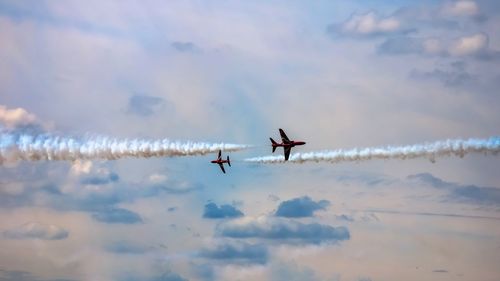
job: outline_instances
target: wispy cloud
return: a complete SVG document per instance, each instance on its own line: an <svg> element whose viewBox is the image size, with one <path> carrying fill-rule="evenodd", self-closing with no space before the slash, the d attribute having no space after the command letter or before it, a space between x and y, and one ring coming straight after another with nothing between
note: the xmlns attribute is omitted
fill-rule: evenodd
<svg viewBox="0 0 500 281"><path fill-rule="evenodd" d="M66 239L69 235L68 231L58 226L50 224L45 224L37 222L29 222L18 227L4 231L3 234L4 238L20 240L29 239L54 240L59 240Z"/></svg>

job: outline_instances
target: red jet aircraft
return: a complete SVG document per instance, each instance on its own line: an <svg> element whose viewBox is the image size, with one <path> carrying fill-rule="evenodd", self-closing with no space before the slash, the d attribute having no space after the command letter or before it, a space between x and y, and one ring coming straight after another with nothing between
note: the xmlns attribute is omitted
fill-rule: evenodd
<svg viewBox="0 0 500 281"><path fill-rule="evenodd" d="M220 167L223 173L226 173L224 168L223 164L226 163L230 166L231 166L230 160L228 155L227 158L227 160L223 160L221 154L221 150L219 150L218 154L218 158L216 160L212 160L211 163L218 164Z"/></svg>
<svg viewBox="0 0 500 281"><path fill-rule="evenodd" d="M286 162L289 158L290 152L291 152L291 148L297 145L302 145L306 144L305 142L301 141L290 141L283 130L280 127L279 131L282 139L282 143L278 143L271 138L270 139L272 143L272 152L274 153L277 147L282 147L284 148L284 152L285 160Z"/></svg>

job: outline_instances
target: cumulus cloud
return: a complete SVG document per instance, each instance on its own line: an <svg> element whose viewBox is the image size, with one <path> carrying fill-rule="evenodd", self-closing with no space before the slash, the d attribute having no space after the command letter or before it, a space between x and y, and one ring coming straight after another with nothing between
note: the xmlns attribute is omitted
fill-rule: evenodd
<svg viewBox="0 0 500 281"><path fill-rule="evenodd" d="M34 114L29 112L23 108L9 108L3 105L0 105L0 128L5 128L10 130L17 129L22 129L25 131L42 132L47 125L42 123Z"/></svg>
<svg viewBox="0 0 500 281"><path fill-rule="evenodd" d="M441 11L444 15L449 16L475 16L479 14L479 8L476 2L474 1L464 0L460 0L458 1L452 1L445 3L442 7Z"/></svg>
<svg viewBox="0 0 500 281"><path fill-rule="evenodd" d="M145 117L150 116L159 111L162 107L166 105L166 101L162 98L153 96L143 95L134 95L129 98L128 107L128 113L136 115Z"/></svg>
<svg viewBox="0 0 500 281"><path fill-rule="evenodd" d="M488 46L489 39L487 35L483 33L478 33L471 35L458 38L451 43L448 49L449 54L453 56L464 56L478 53L485 50Z"/></svg>
<svg viewBox="0 0 500 281"><path fill-rule="evenodd" d="M415 54L433 56L447 56L456 57L475 56L479 58L487 56L496 53L496 52L488 48L489 42L488 35L484 33L476 33L474 34L462 36L451 40L444 38L430 37L416 38L418 37L401 36L389 38L384 41L377 47L378 54L393 55Z"/></svg>
<svg viewBox="0 0 500 281"><path fill-rule="evenodd" d="M325 210L331 203L327 200L313 201L310 197L306 196L302 196L304 197L295 198L287 201L283 201L279 206L275 214L276 216L281 217L290 217L288 218L297 217L295 218L302 217L312 217L315 211L320 210Z"/></svg>
<svg viewBox="0 0 500 281"><path fill-rule="evenodd" d="M218 236L234 238L260 238L281 241L285 243L298 244L319 244L325 242L336 242L350 239L350 234L347 228L343 227L336 227L315 223L308 224L281 218L274 218L262 216L257 218L248 217L219 224L216 228L216 233Z"/></svg>
<svg viewBox="0 0 500 281"><path fill-rule="evenodd" d="M445 181L429 173L422 173L408 176L408 179L411 181L441 189L449 190L449 197L455 200L470 202L478 204L487 204L500 205L500 188L490 187L482 187L474 185L464 185L456 183L450 182Z"/></svg>
<svg viewBox="0 0 500 281"><path fill-rule="evenodd" d="M93 166L92 161L86 160L82 160L78 159L74 161L73 160L70 171L72 175L78 176L82 174L89 174Z"/></svg>
<svg viewBox="0 0 500 281"><path fill-rule="evenodd" d="M202 249L199 254L201 257L222 262L242 265L255 264L266 264L268 260L268 250L266 246L262 244L252 244L242 241L224 241L215 244L211 247Z"/></svg>
<svg viewBox="0 0 500 281"><path fill-rule="evenodd" d="M228 204L217 206L217 204L213 203L209 203L205 205L204 209L203 218L208 218L212 219L221 218L231 218L240 217L244 215L242 212L233 206Z"/></svg>
<svg viewBox="0 0 500 281"><path fill-rule="evenodd" d="M117 208L111 207L113 208L104 209L100 211L96 212L92 214L92 218L100 222L113 224L114 223L129 224L133 224L140 223L143 221L139 214L126 209L121 208Z"/></svg>
<svg viewBox="0 0 500 281"><path fill-rule="evenodd" d="M11 239L17 239L21 240L26 239L55 240L59 240L66 239L69 235L68 231L58 226L49 224L45 224L36 222L30 222L20 226L16 228L7 230L3 232L4 238Z"/></svg>
<svg viewBox="0 0 500 281"><path fill-rule="evenodd" d="M388 17L383 17L373 10L366 13L355 13L347 20L339 24L333 24L327 27L328 32L341 35L359 37L363 37L406 32L409 30L403 30L401 22L397 18L392 16Z"/></svg>
<svg viewBox="0 0 500 281"><path fill-rule="evenodd" d="M0 123L1 123L8 128L13 128L26 125L33 124L38 120L35 115L28 112L22 108L14 108L10 109L3 105L0 105Z"/></svg>

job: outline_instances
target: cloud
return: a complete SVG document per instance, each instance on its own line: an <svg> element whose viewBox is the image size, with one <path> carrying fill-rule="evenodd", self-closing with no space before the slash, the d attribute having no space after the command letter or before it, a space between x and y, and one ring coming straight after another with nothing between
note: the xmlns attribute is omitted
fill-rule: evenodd
<svg viewBox="0 0 500 281"><path fill-rule="evenodd" d="M26 271L8 270L1 270L0 268L0 281L76 281L73 279L45 279L39 278Z"/></svg>
<svg viewBox="0 0 500 281"><path fill-rule="evenodd" d="M7 230L3 232L4 238L11 239L21 240L28 239L53 240L61 240L66 239L69 235L68 231L56 225L44 224L36 222L30 222L20 226L16 228Z"/></svg>
<svg viewBox="0 0 500 281"><path fill-rule="evenodd" d="M109 244L105 246L105 250L112 253L121 254L134 254L136 255L145 253L150 250L150 249L151 248L141 244L137 244L136 242L130 241L117 241Z"/></svg>
<svg viewBox="0 0 500 281"><path fill-rule="evenodd" d="M489 204L500 205L500 188L488 187L482 187L474 185L464 185L456 183L450 182L445 181L429 173L421 173L419 174L411 175L407 177L410 181L415 181L419 183L431 186L435 188L444 189L449 191L449 197L455 200L463 201L464 200L468 202L479 204Z"/></svg>
<svg viewBox="0 0 500 281"><path fill-rule="evenodd" d="M403 29L400 20L393 16L385 17L380 16L376 11L370 11L366 13L354 13L345 21L339 24L332 24L327 27L328 32L333 35L339 35L355 37L370 37L374 36L410 32L406 29Z"/></svg>
<svg viewBox="0 0 500 281"><path fill-rule="evenodd" d="M215 277L215 273L214 269L212 265L207 263L201 264L197 264L193 263L191 265L194 275L200 279L201 280L208 280L206 281L216 280Z"/></svg>
<svg viewBox="0 0 500 281"><path fill-rule="evenodd" d="M119 181L119 175L115 173L111 172L102 172L104 173L93 175L94 176L83 177L80 182L83 184L88 185L104 185L110 183Z"/></svg>
<svg viewBox="0 0 500 281"><path fill-rule="evenodd" d="M388 38L377 47L377 52L380 54L392 55L413 54L418 54L423 53L423 48L422 43L419 39L405 36L399 36L397 37Z"/></svg>
<svg viewBox="0 0 500 281"><path fill-rule="evenodd" d="M468 36L464 36L459 38L452 42L448 49L449 54L453 56L464 56L478 53L484 51L488 47L489 39L487 35L483 33L479 33Z"/></svg>
<svg viewBox="0 0 500 281"><path fill-rule="evenodd" d="M448 273L448 270L442 269L436 269L431 272L435 273Z"/></svg>
<svg viewBox="0 0 500 281"><path fill-rule="evenodd" d="M36 116L22 108L14 108L10 109L3 105L0 105L0 123L6 127L10 129L17 128L15 127L30 125L38 123Z"/></svg>
<svg viewBox="0 0 500 281"><path fill-rule="evenodd" d="M120 278L117 280L122 281L188 281L188 279L184 278L180 275L176 273L170 271L158 276L149 277L143 276L138 276L134 273L130 274L127 274L126 277Z"/></svg>
<svg viewBox="0 0 500 281"><path fill-rule="evenodd" d="M464 61L458 61L451 63L449 67L445 69L441 68L436 68L431 71L421 71L416 69L412 69L409 75L410 78L418 80L433 80L437 81L441 83L447 87L460 87L470 85L477 82L477 77L471 74L466 70Z"/></svg>
<svg viewBox="0 0 500 281"><path fill-rule="evenodd" d="M87 174L91 172L93 164L92 165L92 161L86 160L82 160L78 159L74 161L73 160L70 171L72 175L78 176L83 174Z"/></svg>
<svg viewBox="0 0 500 281"><path fill-rule="evenodd" d="M270 280L275 281L301 281L305 280L312 281L319 281L320 279L311 268L303 267L295 263L276 263L271 265L270 272Z"/></svg>
<svg viewBox="0 0 500 281"><path fill-rule="evenodd" d="M258 264L266 264L268 260L268 250L266 246L262 244L252 244L242 241L225 241L221 243L220 242L210 248L205 248L200 251L199 255L204 258L219 261L223 263L229 263L241 265Z"/></svg>
<svg viewBox="0 0 500 281"><path fill-rule="evenodd" d="M400 36L388 38L377 47L377 53L385 55L404 55L413 54L431 56L454 57L463 57L472 56L480 59L483 58L495 58L498 56L497 51L489 49L489 36L485 33L473 33L475 34L465 35L452 39L433 37L418 37Z"/></svg>
<svg viewBox="0 0 500 281"><path fill-rule="evenodd" d="M143 221L139 214L126 209L120 208L111 207L111 208L101 210L92 214L92 218L100 222L113 224L112 223L130 224L134 224L143 222Z"/></svg>
<svg viewBox="0 0 500 281"><path fill-rule="evenodd" d="M144 117L147 117L152 115L161 109L166 105L166 101L162 98L153 96L143 95L134 95L129 98L128 109L127 108L128 113Z"/></svg>
<svg viewBox="0 0 500 281"><path fill-rule="evenodd" d="M449 16L475 16L479 14L479 8L476 2L474 1L464 0L460 0L458 1L454 1L445 3L442 8L441 11L444 15Z"/></svg>
<svg viewBox="0 0 500 281"><path fill-rule="evenodd" d="M281 217L297 218L300 217L312 217L315 211L320 210L325 210L331 203L327 200L313 201L310 197L304 196L299 198L295 198L287 201L283 201L279 206L275 214L276 216Z"/></svg>
<svg viewBox="0 0 500 281"><path fill-rule="evenodd" d="M319 244L325 242L336 242L350 239L350 235L348 229L344 227L334 227L317 223L311 223L307 224L296 221L262 216L263 217L253 218L248 217L219 224L216 228L216 235L224 237L237 238L260 238L281 241L285 243L298 244Z"/></svg>
<svg viewBox="0 0 500 281"><path fill-rule="evenodd" d="M191 42L182 42L176 41L171 44L171 46L175 49L180 52L193 52L197 50L197 49L196 45Z"/></svg>
<svg viewBox="0 0 500 281"><path fill-rule="evenodd" d="M344 214L340 214L342 215L336 215L335 218L337 220L349 222L354 222L355 220L353 216Z"/></svg>
<svg viewBox="0 0 500 281"><path fill-rule="evenodd" d="M237 209L233 206L225 204L225 205L218 206L214 203L210 203L206 204L204 209L203 218L217 219L220 218L231 218L240 217L244 215L241 211Z"/></svg>

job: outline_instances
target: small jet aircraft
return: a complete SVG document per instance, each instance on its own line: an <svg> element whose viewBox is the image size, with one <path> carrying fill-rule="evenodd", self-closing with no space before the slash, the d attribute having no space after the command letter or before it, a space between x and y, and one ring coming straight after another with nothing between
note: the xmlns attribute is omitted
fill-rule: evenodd
<svg viewBox="0 0 500 281"><path fill-rule="evenodd" d="M289 158L290 152L291 152L291 148L297 145L302 145L306 144L306 142L300 141L290 141L283 130L280 127L279 131L282 139L282 143L278 143L271 138L270 139L272 143L272 152L274 153L277 147L282 147L284 148L284 152L285 160L286 162Z"/></svg>
<svg viewBox="0 0 500 281"><path fill-rule="evenodd" d="M220 167L223 173L226 173L223 165L225 163L227 163L230 167L231 165L229 156L227 156L227 160L222 159L221 152L221 150L219 150L218 154L218 158L216 160L212 160L211 163L218 164Z"/></svg>

